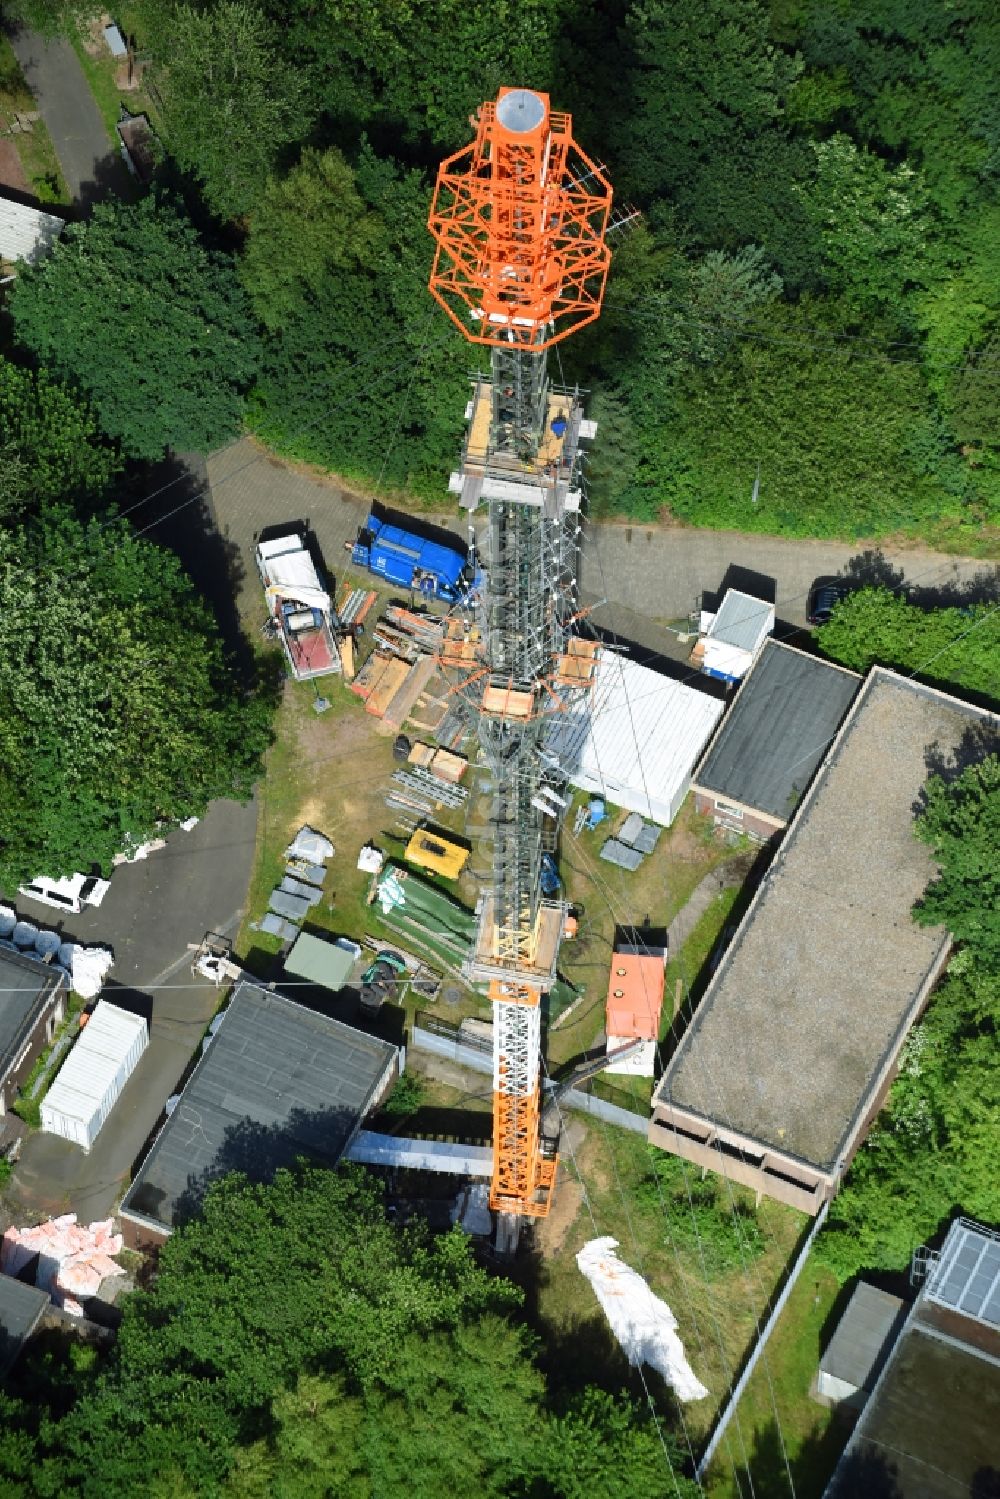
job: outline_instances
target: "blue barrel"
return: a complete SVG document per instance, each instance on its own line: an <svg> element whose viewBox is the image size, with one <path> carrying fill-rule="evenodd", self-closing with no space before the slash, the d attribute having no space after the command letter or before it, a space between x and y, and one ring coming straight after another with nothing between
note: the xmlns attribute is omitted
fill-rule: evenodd
<svg viewBox="0 0 1000 1499"><path fill-rule="evenodd" d="M16 947L25 949L34 947L40 930L32 923L19 920L13 928L12 939Z"/></svg>
<svg viewBox="0 0 1000 1499"><path fill-rule="evenodd" d="M10 938L17 922L17 917L15 911L11 908L4 906L0 906L0 939L5 939Z"/></svg>

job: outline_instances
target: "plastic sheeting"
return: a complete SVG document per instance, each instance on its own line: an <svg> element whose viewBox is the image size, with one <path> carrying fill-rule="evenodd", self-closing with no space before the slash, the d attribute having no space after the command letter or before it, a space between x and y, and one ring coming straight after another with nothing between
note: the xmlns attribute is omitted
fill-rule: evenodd
<svg viewBox="0 0 1000 1499"><path fill-rule="evenodd" d="M287 859L300 858L314 864L321 864L334 855L334 846L324 835L305 824L299 831L284 853Z"/></svg>
<svg viewBox="0 0 1000 1499"><path fill-rule="evenodd" d="M37 1255L36 1285L48 1293L56 1304L75 1317L84 1315L80 1300L97 1295L105 1278L124 1273L111 1257L123 1248L123 1236L114 1233L111 1219L79 1227L75 1214L67 1214L31 1228L21 1229L13 1227L6 1231L0 1244L0 1272L14 1276Z"/></svg>
<svg viewBox="0 0 1000 1499"><path fill-rule="evenodd" d="M642 1276L621 1261L615 1253L619 1242L610 1236L589 1241L576 1256L578 1267L591 1284L619 1344L632 1367L646 1363L660 1373L683 1403L704 1399L710 1393L697 1379L686 1358L682 1341L677 1333L677 1320L667 1305L654 1294Z"/></svg>
<svg viewBox="0 0 1000 1499"><path fill-rule="evenodd" d="M71 987L81 998L90 999L97 997L114 962L113 954L107 948L74 946L72 955L71 978Z"/></svg>

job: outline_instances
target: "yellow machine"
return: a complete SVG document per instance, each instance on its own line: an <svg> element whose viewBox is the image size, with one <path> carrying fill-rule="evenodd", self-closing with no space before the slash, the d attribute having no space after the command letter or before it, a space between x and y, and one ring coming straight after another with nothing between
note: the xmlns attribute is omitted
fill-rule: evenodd
<svg viewBox="0 0 1000 1499"><path fill-rule="evenodd" d="M451 841L443 834L419 828L411 838L406 848L404 857L409 862L453 881L459 877L469 857L469 849Z"/></svg>

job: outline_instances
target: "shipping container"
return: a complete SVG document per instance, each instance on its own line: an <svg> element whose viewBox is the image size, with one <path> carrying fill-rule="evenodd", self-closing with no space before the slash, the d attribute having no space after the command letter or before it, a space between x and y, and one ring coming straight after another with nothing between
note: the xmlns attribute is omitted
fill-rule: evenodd
<svg viewBox="0 0 1000 1499"><path fill-rule="evenodd" d="M41 1128L69 1140L88 1152L148 1044L148 1027L144 1018L100 1000L41 1104Z"/></svg>

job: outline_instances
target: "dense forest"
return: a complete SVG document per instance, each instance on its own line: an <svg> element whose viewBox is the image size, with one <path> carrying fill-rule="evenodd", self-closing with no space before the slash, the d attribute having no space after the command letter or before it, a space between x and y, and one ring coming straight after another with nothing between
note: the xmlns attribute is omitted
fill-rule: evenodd
<svg viewBox="0 0 1000 1499"><path fill-rule="evenodd" d="M990 0L698 0L504 0L485 8L454 0L288 0L200 0L196 5L130 0L119 17L151 58L151 89L165 152L162 177L181 193L203 236L231 252L263 336L244 384L249 424L268 445L365 483L440 501L460 442L465 380L475 358L425 293L431 246L424 224L437 161L469 140L471 113L504 82L544 89L573 114L576 137L607 169L620 203L641 213L613 236L614 266L601 322L567 344L553 374L588 387L600 430L589 475L592 512L815 536L918 534L966 551L992 546L1000 510L1000 19ZM23 319L17 337L86 389L86 376ZM35 21L66 25L65 0L19 0ZM205 439L230 435L233 419L216 423Z"/></svg>

